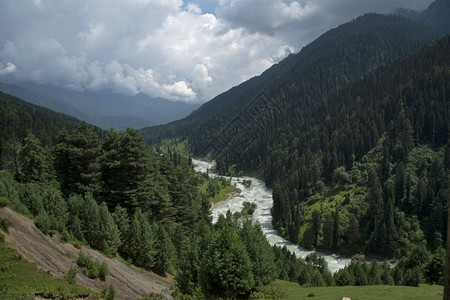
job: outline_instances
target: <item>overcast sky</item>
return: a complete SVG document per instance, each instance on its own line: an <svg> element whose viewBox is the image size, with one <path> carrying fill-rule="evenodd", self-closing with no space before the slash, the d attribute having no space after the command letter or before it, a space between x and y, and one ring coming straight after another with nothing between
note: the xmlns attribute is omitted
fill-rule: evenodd
<svg viewBox="0 0 450 300"><path fill-rule="evenodd" d="M202 103L253 76L257 75L292 52L297 52L304 46L329 29L367 12L388 13L399 7L423 11L433 0L195 0L191 1L173 0L0 0L0 81L16 82L31 81L38 83L49 83L77 90L99 90L108 89L128 95L142 93L171 100L195 103Z"/></svg>

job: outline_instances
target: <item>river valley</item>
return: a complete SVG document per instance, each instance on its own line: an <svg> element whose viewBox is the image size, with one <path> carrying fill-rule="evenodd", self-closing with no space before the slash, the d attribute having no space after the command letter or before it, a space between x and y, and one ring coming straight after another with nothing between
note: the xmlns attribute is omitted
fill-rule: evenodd
<svg viewBox="0 0 450 300"><path fill-rule="evenodd" d="M231 198L225 202L213 208L212 211L213 222L217 221L219 215L225 215L229 209L230 213L241 212L244 202L254 203L257 205L252 219L253 223L259 222L263 232L271 245L276 245L281 247L286 246L289 251L296 254L297 257L305 257L312 252L296 245L285 239L272 227L272 217L270 211L273 205L272 190L266 186L264 182L256 178L250 177L232 177L231 183L239 189L240 193ZM350 258L343 258L318 252L316 253L325 258L328 264L329 270L333 273L344 267L350 262ZM211 162L207 162L193 159L195 170L205 173L215 165ZM242 183L244 179L253 181L249 188L245 187ZM219 176L219 175L209 172L209 176Z"/></svg>

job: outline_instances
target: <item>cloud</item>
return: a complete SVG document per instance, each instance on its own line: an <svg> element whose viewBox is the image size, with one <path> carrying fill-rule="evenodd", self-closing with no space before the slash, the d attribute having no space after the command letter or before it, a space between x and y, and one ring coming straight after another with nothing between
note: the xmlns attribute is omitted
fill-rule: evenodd
<svg viewBox="0 0 450 300"><path fill-rule="evenodd" d="M108 89L128 95L144 93L154 97L163 97L174 101L203 102L253 76L257 75L292 52L296 51L328 29L368 11L389 12L396 6L423 10L432 0L377 0L364 1L356 0L303 0L297 1L279 0L209 0L186 1L178 0L89 0L67 1L33 0L14 1L0 0L0 76L11 81L24 81L29 80L39 83L49 83L77 90L97 90ZM215 14L202 12L202 6L210 13L216 5Z"/></svg>
<svg viewBox="0 0 450 300"><path fill-rule="evenodd" d="M389 13L400 7L418 10L424 10L433 0L369 0L365 1L357 0L300 0L296 1L282 0L221 0L217 14L219 18L231 24L236 28L242 28L251 34L256 32L272 36L298 49L310 42L329 29L339 25L368 12Z"/></svg>
<svg viewBox="0 0 450 300"><path fill-rule="evenodd" d="M16 69L15 65L10 62L8 62L4 68L1 64L0 67L0 76L2 76L14 73Z"/></svg>

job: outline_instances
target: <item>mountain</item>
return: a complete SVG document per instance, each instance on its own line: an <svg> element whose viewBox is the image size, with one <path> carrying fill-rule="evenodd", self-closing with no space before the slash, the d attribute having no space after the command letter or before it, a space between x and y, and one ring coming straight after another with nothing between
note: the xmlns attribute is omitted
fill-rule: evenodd
<svg viewBox="0 0 450 300"><path fill-rule="evenodd" d="M413 10L399 9L395 12L402 16L409 19L422 24L431 28L442 36L450 32L450 0L437 0L432 3L429 6L426 10L422 12L415 11Z"/></svg>
<svg viewBox="0 0 450 300"><path fill-rule="evenodd" d="M447 206L449 200L450 135L449 92L450 34L402 59L380 68L359 81L340 90L300 117L291 120L292 127L275 130L278 137L267 142L270 149L260 169L261 174L273 187L274 206L272 211L275 226L287 237L305 247L311 247L351 254L355 253L376 254L400 259L409 242L421 243L421 247L433 253L444 247L443 238L446 233ZM415 237L407 230L413 226L420 228L421 238ZM339 221L343 216L347 221Z"/></svg>
<svg viewBox="0 0 450 300"><path fill-rule="evenodd" d="M126 129L127 127L136 128L142 128L148 126L166 123L184 117L199 106L184 103L170 101L160 98L152 98L148 96L140 94L133 96L125 96L108 91L92 92L87 91L83 92L73 91L48 85L39 85L31 83L24 83L20 86L3 83L0 83L0 91L19 97L31 103L46 107L58 112L62 112L103 128L108 129L112 127L119 130Z"/></svg>
<svg viewBox="0 0 450 300"><path fill-rule="evenodd" d="M388 16L373 14L368 14L327 32L296 54L291 55L262 74L216 97L203 105L186 118L165 125L142 129L141 133L150 144L157 144L166 138L180 137L188 138L195 155L205 154L208 146L222 152L214 155L223 157L225 152L241 152L226 149L234 148L233 142L225 142L221 137L231 120L238 118L240 127L254 127L255 120L247 109L253 106L251 102L259 101L259 95L270 98L270 107L275 106L277 111L287 112L291 114L300 113L310 105L321 99L325 98L333 91L355 81L382 65L404 55L435 37L436 33L418 24L397 16ZM289 119L283 118L272 125L277 126L285 126ZM259 164L261 160L248 163L253 168ZM268 134L267 129L261 128L264 135ZM265 138L260 140L263 145Z"/></svg>
<svg viewBox="0 0 450 300"><path fill-rule="evenodd" d="M439 236L445 236L446 205L450 193L446 177L450 161L448 93L449 36L433 42L440 34L424 25L393 15L368 14L329 31L296 54L289 57L257 77L217 97L186 118L166 125L142 130L147 141L157 143L161 140L175 138L187 139L190 149L194 155L209 156L216 160L219 170L227 174L255 173L273 188L274 205L272 211L274 227L286 238L305 247L348 254L361 253L401 259L411 254L408 243L421 244L414 251L436 253L444 244ZM415 237L408 228L419 229L423 238Z"/></svg>
<svg viewBox="0 0 450 300"><path fill-rule="evenodd" d="M38 137L45 145L50 145L55 142L57 133L60 129L64 128L70 131L78 126L82 122L74 117L53 111L44 107L32 104L10 95L0 92L0 154L3 153L1 148L11 141L22 141L28 133L32 133Z"/></svg>

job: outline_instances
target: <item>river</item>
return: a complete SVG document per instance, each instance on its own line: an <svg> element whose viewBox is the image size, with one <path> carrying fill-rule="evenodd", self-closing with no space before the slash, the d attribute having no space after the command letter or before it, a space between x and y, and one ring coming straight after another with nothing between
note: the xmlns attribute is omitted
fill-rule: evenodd
<svg viewBox="0 0 450 300"><path fill-rule="evenodd" d="M231 182L241 191L239 194L213 209L212 212L213 222L217 221L219 215L225 215L229 209L231 213L239 212L242 210L244 202L255 203L257 206L252 219L253 223L259 222L263 232L271 245L276 245L281 247L286 246L291 253L295 253L297 257L305 257L312 252L296 245L285 239L272 227L272 217L270 211L273 205L272 190L266 186L264 182L256 178L250 177L233 177ZM351 262L349 258L337 257L333 255L328 255L317 251L317 254L324 257L328 264L329 270L333 273L344 267ZM215 165L212 163L193 159L195 170L205 173ZM243 180L251 180L252 183L248 189L242 183ZM220 175L209 173L210 176L218 176Z"/></svg>

